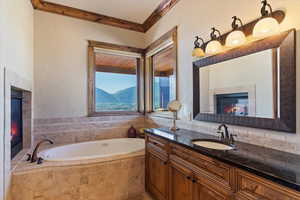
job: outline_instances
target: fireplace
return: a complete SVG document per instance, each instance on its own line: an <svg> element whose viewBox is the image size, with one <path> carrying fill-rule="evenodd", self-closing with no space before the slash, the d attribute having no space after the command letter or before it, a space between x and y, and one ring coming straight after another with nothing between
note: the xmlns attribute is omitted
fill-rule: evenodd
<svg viewBox="0 0 300 200"><path fill-rule="evenodd" d="M22 91L17 91L19 90L12 89L11 92L11 159L13 159L23 148L23 109L22 107L23 103L22 98L23 96Z"/></svg>
<svg viewBox="0 0 300 200"><path fill-rule="evenodd" d="M249 102L248 93L246 92L244 93L239 93L221 94L217 94L216 97L216 104L217 114L222 114L238 116L248 116L249 108Z"/></svg>

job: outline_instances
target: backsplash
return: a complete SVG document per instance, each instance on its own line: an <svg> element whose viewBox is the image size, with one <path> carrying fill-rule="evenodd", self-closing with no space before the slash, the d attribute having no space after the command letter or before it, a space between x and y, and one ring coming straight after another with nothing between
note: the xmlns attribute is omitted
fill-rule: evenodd
<svg viewBox="0 0 300 200"><path fill-rule="evenodd" d="M290 134L260 129L256 129L252 128L229 125L229 132L238 135L237 140L243 142L261 146L287 152L296 154L300 154L300 134ZM206 134L210 134L217 135L217 128L219 124L215 123L202 122L198 121L190 121L180 120L176 123L180 128L201 132ZM169 119L162 118L149 115L147 124L152 127L161 126L165 127L167 126L171 126L172 121Z"/></svg>
<svg viewBox="0 0 300 200"><path fill-rule="evenodd" d="M130 116L114 116L92 117L61 118L49 119L34 119L34 144L43 139L49 139L53 140L55 144L63 144L74 143L97 140L105 139L118 138L122 138L127 137L127 131L130 127L132 125L137 129L145 127L145 120L144 116L140 115L134 115Z"/></svg>
<svg viewBox="0 0 300 200"><path fill-rule="evenodd" d="M127 137L127 131L132 124L138 131L139 128L148 127L154 128L159 126L166 127L171 126L172 120L160 117L156 117L149 115L146 118L141 115L135 115L133 116L115 116L93 117L62 118L48 119L36 119L34 122L34 142L35 144L42 139L51 139L57 144L64 144L106 139ZM300 154L300 134L291 134L252 128L229 125L229 130L230 132L238 135L237 140L239 141L287 152L298 154ZM211 123L196 121L191 121L179 120L177 123L180 128L182 128L199 132L216 135L218 124L216 123Z"/></svg>

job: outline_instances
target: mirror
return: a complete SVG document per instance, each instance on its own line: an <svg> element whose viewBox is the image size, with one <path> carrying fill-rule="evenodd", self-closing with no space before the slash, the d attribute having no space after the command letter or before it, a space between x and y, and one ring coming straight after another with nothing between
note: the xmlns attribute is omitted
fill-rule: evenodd
<svg viewBox="0 0 300 200"><path fill-rule="evenodd" d="M267 129L292 133L296 133L296 57L295 30L294 29L269 37L251 42L236 48L230 49L218 54L200 59L193 63L193 116L195 120L230 124L249 127ZM226 35L220 37L225 39Z"/></svg>
<svg viewBox="0 0 300 200"><path fill-rule="evenodd" d="M200 113L221 114L235 116L267 118L277 118L277 91L278 86L277 75L277 69L278 71L276 56L277 58L277 49L269 49L249 55L204 67L199 70L200 88Z"/></svg>

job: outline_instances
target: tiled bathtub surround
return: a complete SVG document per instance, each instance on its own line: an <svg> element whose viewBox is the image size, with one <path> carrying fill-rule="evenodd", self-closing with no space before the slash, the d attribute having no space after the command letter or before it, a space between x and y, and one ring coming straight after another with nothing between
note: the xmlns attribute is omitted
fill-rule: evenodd
<svg viewBox="0 0 300 200"><path fill-rule="evenodd" d="M34 139L35 143L45 138L53 140L55 144L64 144L81 142L97 140L106 139L127 137L127 132L132 124L137 130L148 125L145 124L146 121L143 115L129 115L127 116L114 116L92 117L65 118L49 119L36 119L34 122Z"/></svg>
<svg viewBox="0 0 300 200"><path fill-rule="evenodd" d="M243 142L261 146L287 152L296 154L300 154L300 134L291 134L279 132L260 129L256 129L252 128L229 125L229 130L230 132L238 135L236 140ZM189 130L200 132L207 134L211 134L216 135L217 133L217 128L219 124L215 123L211 123L196 121L191 121L179 120L177 123L179 127ZM164 126L162 127L171 126L171 120L162 118L156 117L149 115L147 119L147 123L149 127Z"/></svg>
<svg viewBox="0 0 300 200"><path fill-rule="evenodd" d="M142 199L144 194L144 175L145 159L144 154L135 154L131 157L121 158L116 160L85 163L66 165L66 163L60 167L57 161L52 167L50 162L39 166L35 165L30 170L30 165L24 163L24 166L20 166L13 172L10 196L9 200L93 200L103 199L108 200L129 200Z"/></svg>

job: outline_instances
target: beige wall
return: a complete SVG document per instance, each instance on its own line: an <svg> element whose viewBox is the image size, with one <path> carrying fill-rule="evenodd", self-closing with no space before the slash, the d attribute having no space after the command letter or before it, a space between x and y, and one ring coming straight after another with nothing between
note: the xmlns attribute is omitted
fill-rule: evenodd
<svg viewBox="0 0 300 200"><path fill-rule="evenodd" d="M1 20L3 20L1 24L1 34L3 34L1 37L1 63L6 69L16 73L23 77L24 79L31 80L33 79L33 10L30 1L8 0L2 0L1 11Z"/></svg>
<svg viewBox="0 0 300 200"><path fill-rule="evenodd" d="M192 70L192 59L191 52L193 48L194 36L199 35L209 40L210 27L216 26L222 32L226 32L230 30L231 18L234 15L240 16L245 23L259 17L260 13L260 1L246 0L227 0L225 2L218 0L203 1L195 0L182 0L165 16L146 33L146 44L149 44L163 34L175 26L178 26L178 66L178 81L179 99L183 104L183 108L180 117L183 123L180 123L186 128L215 133L216 124L190 121L192 110ZM300 132L299 127L300 123L298 114L298 134L291 135L270 131L231 126L231 130L239 134L241 140L269 147L300 154ZM285 10L287 16L281 26L282 30L293 28L300 29L299 11L300 9L300 1L296 0L269 0L275 10L280 9ZM300 51L298 51L297 60L297 68L300 67L299 59L300 57ZM299 78L297 81L297 90L299 90L300 84ZM299 93L297 93L298 105L300 105ZM298 77L300 77L300 70L297 70ZM297 106L297 113L299 113L300 106ZM298 41L298 47L300 46L299 39ZM299 30L297 36L300 37Z"/></svg>
<svg viewBox="0 0 300 200"><path fill-rule="evenodd" d="M4 191L4 152L4 104L2 103L2 99L4 99L4 70L0 65L0 100L1 98L0 105L0 164L0 199L4 198L3 197Z"/></svg>
<svg viewBox="0 0 300 200"><path fill-rule="evenodd" d="M4 67L7 74L15 74L30 83L33 78L33 10L30 1L10 0L1 0L0 3L0 65L0 116L0 161L1 165L0 170L0 199L4 199L4 190L8 187L10 170L8 170L10 166L10 154L7 150L10 144L9 136L10 132L10 121L8 120L4 121L3 111L5 100L3 91L4 85ZM9 107L4 110L8 111ZM4 123L5 121L5 131L4 128ZM6 172L3 172L4 168ZM4 182L6 183L4 187Z"/></svg>
<svg viewBox="0 0 300 200"><path fill-rule="evenodd" d="M137 47L143 47L144 43L144 34L103 25L62 16L39 11L34 11L34 18L35 51L34 84L35 118L48 118L85 116L87 113L87 40L93 40Z"/></svg>

